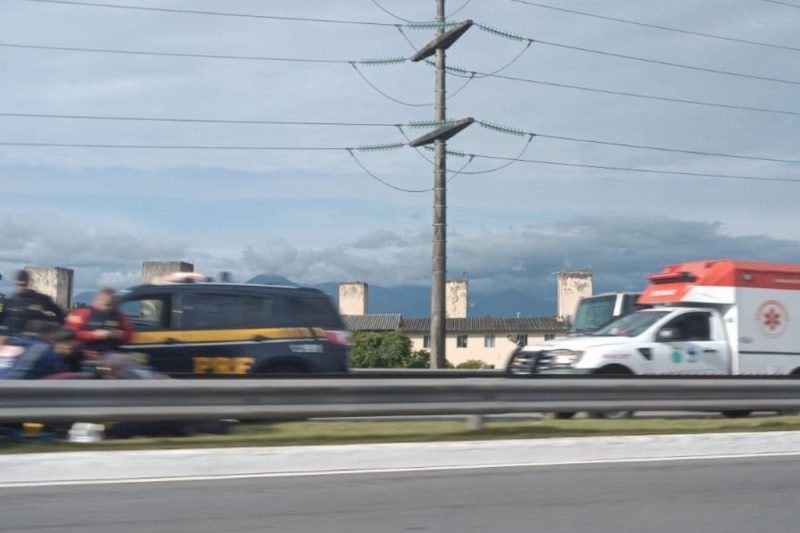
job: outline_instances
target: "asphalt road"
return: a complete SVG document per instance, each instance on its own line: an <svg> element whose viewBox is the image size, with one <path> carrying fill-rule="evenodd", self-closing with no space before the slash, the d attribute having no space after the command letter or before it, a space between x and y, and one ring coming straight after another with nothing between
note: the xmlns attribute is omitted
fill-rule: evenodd
<svg viewBox="0 0 800 533"><path fill-rule="evenodd" d="M288 533L369 533L414 531L469 533L473 532L624 533L698 532L709 533L794 533L800 529L800 463L795 457L726 460L592 465L387 474L351 475L191 482L0 489L0 531L16 532L135 533L235 533L272 531Z"/></svg>

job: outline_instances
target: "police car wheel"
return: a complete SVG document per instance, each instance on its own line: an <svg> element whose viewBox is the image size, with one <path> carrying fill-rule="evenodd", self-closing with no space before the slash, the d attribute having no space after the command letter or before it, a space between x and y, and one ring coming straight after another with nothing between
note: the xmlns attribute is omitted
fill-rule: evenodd
<svg viewBox="0 0 800 533"><path fill-rule="evenodd" d="M308 368L298 363L290 363L280 363L266 366L262 369L256 370L254 374L305 374L311 372Z"/></svg>
<svg viewBox="0 0 800 533"><path fill-rule="evenodd" d="M749 416L753 411L742 410L738 411L724 411L721 413L724 417L729 418L744 418Z"/></svg>

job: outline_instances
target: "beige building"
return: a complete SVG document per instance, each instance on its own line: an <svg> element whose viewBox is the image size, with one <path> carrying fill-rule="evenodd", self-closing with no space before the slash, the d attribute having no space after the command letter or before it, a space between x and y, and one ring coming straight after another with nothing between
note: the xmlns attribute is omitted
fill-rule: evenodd
<svg viewBox="0 0 800 533"><path fill-rule="evenodd" d="M533 344L554 338L567 336L567 324L562 320L551 317L530 317L512 318L490 317L477 317L475 318L447 318L446 352L448 361L455 366L470 360L479 360L498 369L504 369L510 355L519 342L523 344ZM398 314L370 314L368 315L347 315L343 317L348 328L352 331L400 331L410 338L413 351L430 349L430 318L405 318Z"/></svg>
<svg viewBox="0 0 800 533"><path fill-rule="evenodd" d="M477 317L473 318L448 318L446 326L446 355L449 362L455 366L470 360L479 360L497 369L504 369L511 353L519 343L528 345L559 337L564 337L567 333L566 323L561 320L550 317L523 317L519 318L497 317ZM430 318L417 319L402 319L401 331L410 337L413 350L430 350Z"/></svg>
<svg viewBox="0 0 800 533"><path fill-rule="evenodd" d="M587 271L560 273L558 279L558 317L469 317L469 285L466 279L447 280L446 293L446 331L445 352L448 361L455 366L470 360L479 360L497 369L504 369L511 354L518 344L530 345L567 335L570 321L580 299L592 294L592 273ZM413 351L430 350L430 318L405 318L398 314L367 314L368 287L364 282L348 282L339 285L339 309L350 331L399 331L410 337Z"/></svg>

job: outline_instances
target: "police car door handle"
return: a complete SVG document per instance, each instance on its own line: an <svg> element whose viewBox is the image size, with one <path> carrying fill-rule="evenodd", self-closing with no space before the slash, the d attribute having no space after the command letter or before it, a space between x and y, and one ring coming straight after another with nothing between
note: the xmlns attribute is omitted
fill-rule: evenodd
<svg viewBox="0 0 800 533"><path fill-rule="evenodd" d="M166 340L165 338L164 344L177 344L181 342L174 338L167 338Z"/></svg>
<svg viewBox="0 0 800 533"><path fill-rule="evenodd" d="M703 353L709 354L714 353L718 353L718 350L716 349L705 349L704 348Z"/></svg>
<svg viewBox="0 0 800 533"><path fill-rule="evenodd" d="M260 335L254 335L252 339L253 341L260 342L267 340L268 339L264 336Z"/></svg>

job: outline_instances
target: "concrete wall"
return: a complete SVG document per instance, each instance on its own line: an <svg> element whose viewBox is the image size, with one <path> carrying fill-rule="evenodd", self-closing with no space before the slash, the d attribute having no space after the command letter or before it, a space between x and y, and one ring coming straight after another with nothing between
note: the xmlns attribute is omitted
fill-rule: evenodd
<svg viewBox="0 0 800 533"><path fill-rule="evenodd" d="M581 298L593 295L593 276L591 271L576 271L560 272L558 275L558 311L558 316L572 322L579 302Z"/></svg>
<svg viewBox="0 0 800 533"><path fill-rule="evenodd" d="M30 274L30 283L29 287L38 292L48 295L64 310L69 310L71 306L74 273L71 269L56 267L26 267L25 270Z"/></svg>
<svg viewBox="0 0 800 533"><path fill-rule="evenodd" d="M507 333L495 333L495 346L491 348L484 347L485 336L491 334L475 333L467 335L467 348L457 348L457 334L448 332L446 342L446 352L447 360L455 366L468 360L477 359L493 366L497 369L504 369L511 353L516 347L515 343L507 339ZM423 350L430 351L430 348L423 348L423 334L409 334L412 344L412 351ZM528 333L528 345L533 345L544 341L544 335L539 333Z"/></svg>
<svg viewBox="0 0 800 533"><path fill-rule="evenodd" d="M166 275L177 272L194 272L194 265L190 263L178 261L145 261L142 267L142 278L145 283L151 283Z"/></svg>
<svg viewBox="0 0 800 533"><path fill-rule="evenodd" d="M362 316L367 314L368 310L368 287L367 283L361 282L345 282L339 284L339 310L340 314L345 315Z"/></svg>
<svg viewBox="0 0 800 533"><path fill-rule="evenodd" d="M447 318L468 318L468 280L464 279L452 279L446 281L446 289L445 294L446 302L446 306L445 310Z"/></svg>

